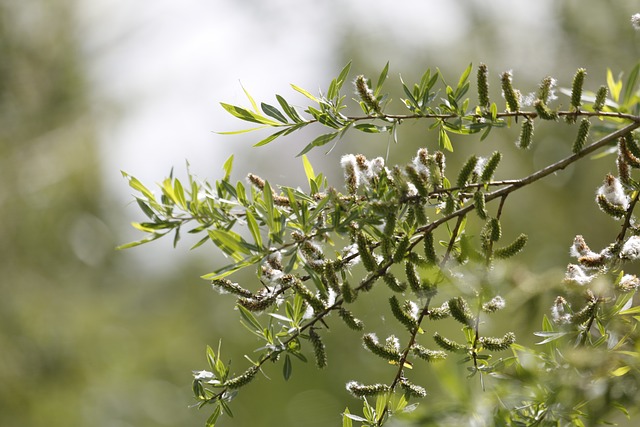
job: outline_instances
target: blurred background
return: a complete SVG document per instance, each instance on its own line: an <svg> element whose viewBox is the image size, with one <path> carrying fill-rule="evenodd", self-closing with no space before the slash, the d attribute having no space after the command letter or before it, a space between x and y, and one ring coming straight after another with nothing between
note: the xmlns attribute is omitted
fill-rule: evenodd
<svg viewBox="0 0 640 427"><path fill-rule="evenodd" d="M235 152L234 177L239 180L251 171L277 184L304 184L302 162L294 156L314 137L313 131L297 134L260 149L250 148L262 135L221 136L214 132L240 129L246 125L227 116L218 103L247 104L241 84L257 99L272 103L276 92L300 107L305 103L288 85L294 83L313 92L323 88L352 59L352 77L362 73L375 80L387 60L391 63L387 87L399 111L399 73L407 83L417 80L427 67L438 68L453 83L470 62L489 65L493 99L499 99L498 74L510 69L521 92L535 91L540 80L549 73L567 87L579 66L588 69L586 88L594 90L604 83L607 66L615 73L630 70L640 57L640 32L634 32L629 18L640 9L637 1L612 0L464 1L431 2L413 0L391 4L377 0L305 2L290 0L153 0L0 0L0 227L0 426L202 426L209 413L191 408L191 370L205 368L204 348L222 339L224 355L233 359L237 370L245 370L242 357L257 345L241 328L231 300L217 294L200 277L225 262L210 246L188 252L189 242L172 249L170 239L118 253L116 245L142 237L127 225L142 218L119 171L123 170L151 186L170 173L184 178L188 160L192 172L202 179L219 179L223 160ZM505 213L505 239L525 231L530 237L529 249L501 273L506 293L513 295L521 323L547 310L569 260L568 249L575 234L583 234L592 248L601 248L614 238L619 227L597 210L592 197L606 172L615 172L613 157L583 162L510 197ZM347 380L387 379L388 373L364 354L355 335L336 324L329 337L329 368L320 374L314 367L294 363L293 377L285 384L276 365L232 403L235 417L221 422L221 426L296 426L304 416L306 426L336 425L345 404L360 405L343 390ZM472 152L487 154L499 148L512 161L499 168L498 178L520 177L569 154L575 131L560 123L537 128L532 150L520 154L513 149L519 129L497 132L484 142L465 140L448 160L452 171ZM369 156L385 155L387 136L363 139L353 132L328 155L321 149L309 154L316 171L325 171L337 186L342 178L337 163L342 154L360 152ZM419 147L436 148L437 136L427 132L425 123L405 124L388 162L407 162ZM426 384L435 402L451 395L438 381L454 374L441 369L439 379L425 372ZM385 321L373 308L361 307L360 316L373 316L370 327L384 335Z"/></svg>

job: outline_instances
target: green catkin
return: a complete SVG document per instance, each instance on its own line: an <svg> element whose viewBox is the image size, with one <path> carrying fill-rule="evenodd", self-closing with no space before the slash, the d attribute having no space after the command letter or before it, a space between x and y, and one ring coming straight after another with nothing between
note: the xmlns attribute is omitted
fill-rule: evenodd
<svg viewBox="0 0 640 427"><path fill-rule="evenodd" d="M515 334L508 332L502 338L490 337L480 337L479 341L484 348L491 351L500 351L507 350L511 345L515 343L516 339Z"/></svg>
<svg viewBox="0 0 640 427"><path fill-rule="evenodd" d="M246 289L242 288L239 284L231 282L227 279L223 278L221 279L217 279L212 281L212 286L217 287L225 291L233 294L239 296L247 298L252 298L253 296L252 292Z"/></svg>
<svg viewBox="0 0 640 427"><path fill-rule="evenodd" d="M357 292L352 288L351 287L349 283L345 280L342 284L340 290L341 288L341 294L343 298L346 303L351 303L355 301L357 297Z"/></svg>
<svg viewBox="0 0 640 427"><path fill-rule="evenodd" d="M375 396L386 393L390 392L391 390L390 386L383 384L364 385L351 380L346 386L347 390L355 397L360 398L371 396Z"/></svg>
<svg viewBox="0 0 640 427"><path fill-rule="evenodd" d="M367 83L366 79L364 75L357 75L355 82L356 89L359 96L366 106L371 110L377 113L380 113L380 105L378 101L375 97L373 91L369 87Z"/></svg>
<svg viewBox="0 0 640 427"><path fill-rule="evenodd" d="M474 206L476 213L480 219L486 220L487 216L484 193L481 191L476 191L473 198L474 200Z"/></svg>
<svg viewBox="0 0 640 427"><path fill-rule="evenodd" d="M467 347L454 341L448 339L442 336L436 332L433 336L434 341L442 348L447 351L455 353L464 353L467 351Z"/></svg>
<svg viewBox="0 0 640 427"><path fill-rule="evenodd" d="M619 154L618 158L623 160L625 164L634 168L640 168L640 158L636 157L629 149L629 146L627 145L626 138L622 137L618 139L618 148ZM637 149L637 144L632 145Z"/></svg>
<svg viewBox="0 0 640 427"><path fill-rule="evenodd" d="M394 275L390 273L386 273L383 277L383 279L385 283L392 291L397 292L403 292L405 291L407 286L406 283L401 282L396 279Z"/></svg>
<svg viewBox="0 0 640 427"><path fill-rule="evenodd" d="M377 263L375 259L369 249L367 239L362 233L358 233L356 240L357 245L360 258L366 270L371 272L377 269Z"/></svg>
<svg viewBox="0 0 640 427"><path fill-rule="evenodd" d="M514 112L520 112L520 95L518 91L514 90L512 83L512 73L508 71L501 74L501 84L504 96L507 103L507 107L509 111Z"/></svg>
<svg viewBox="0 0 640 427"><path fill-rule="evenodd" d="M242 374L238 376L228 380L224 384L224 386L230 389L237 389L247 384L253 380L259 370L259 366L253 366L248 369Z"/></svg>
<svg viewBox="0 0 640 427"><path fill-rule="evenodd" d="M400 385L404 392L406 394L411 397L424 398L427 394L426 390L422 387L418 385L412 383L405 379L400 380Z"/></svg>
<svg viewBox="0 0 640 427"><path fill-rule="evenodd" d="M342 307L340 307L339 314L341 318L349 328L355 330L360 331L364 329L364 323L359 319L355 318L351 312Z"/></svg>
<svg viewBox="0 0 640 427"><path fill-rule="evenodd" d="M580 110L582 94L584 79L587 71L583 68L579 68L574 76L571 95L571 105L576 111Z"/></svg>
<svg viewBox="0 0 640 427"><path fill-rule="evenodd" d="M451 314L449 310L448 303L444 302L440 307L429 309L428 313L427 314L430 320L440 320L445 319L451 316Z"/></svg>
<svg viewBox="0 0 640 427"><path fill-rule="evenodd" d="M471 326L473 323L473 316L469 307L466 301L461 297L456 297L448 300L448 305L451 316L459 322L466 326Z"/></svg>
<svg viewBox="0 0 640 427"><path fill-rule="evenodd" d="M608 88L604 85L601 85L596 94L595 100L593 106L594 111L600 111L604 108L608 92Z"/></svg>
<svg viewBox="0 0 640 427"><path fill-rule="evenodd" d="M382 358L390 361L397 362L401 359L401 354L393 349L378 343L377 339L374 334L369 333L363 336L363 342L365 347L374 354Z"/></svg>
<svg viewBox="0 0 640 427"><path fill-rule="evenodd" d="M481 182L488 182L492 179L496 169L500 162L502 157L502 153L495 151L486 163L483 169L480 179Z"/></svg>
<svg viewBox="0 0 640 427"><path fill-rule="evenodd" d="M416 271L415 266L413 263L407 261L405 264L405 271L409 285L413 292L419 295L421 291L421 287L419 278Z"/></svg>
<svg viewBox="0 0 640 427"><path fill-rule="evenodd" d="M418 344L414 344L411 348L413 354L428 362L432 362L446 359L447 353L443 351L437 350L430 350Z"/></svg>
<svg viewBox="0 0 640 427"><path fill-rule="evenodd" d="M534 102L534 108L541 119L546 120L558 120L558 115L557 111L551 110L543 101L539 99Z"/></svg>
<svg viewBox="0 0 640 427"><path fill-rule="evenodd" d="M450 193L446 195L445 201L445 205L443 211L444 215L449 215L453 213L456 207L456 202L452 194L451 195Z"/></svg>
<svg viewBox="0 0 640 427"><path fill-rule="evenodd" d="M599 194L596 198L596 201L600 209L605 213L616 219L622 218L626 213L626 209L619 205L615 205L609 202L603 194Z"/></svg>
<svg viewBox="0 0 640 427"><path fill-rule="evenodd" d="M588 137L591 124L588 118L583 118L580 124L577 136L572 148L572 152L575 154L581 151L585 144Z"/></svg>
<svg viewBox="0 0 640 427"><path fill-rule="evenodd" d="M434 245L434 239L433 232L429 232L424 234L424 249L426 261L430 264L434 266L437 262L437 258Z"/></svg>
<svg viewBox="0 0 640 427"><path fill-rule="evenodd" d="M415 215L415 219L418 226L422 226L427 224L428 222L428 218L425 212L425 210L422 204L414 204L413 208Z"/></svg>
<svg viewBox="0 0 640 427"><path fill-rule="evenodd" d="M526 244L528 237L524 234L520 234L513 243L505 247L497 249L494 252L495 257L501 259L505 259L514 256L522 250Z"/></svg>
<svg viewBox="0 0 640 427"><path fill-rule="evenodd" d="M466 162L460 171L457 180L457 187L462 188L466 186L472 173L473 172L478 161L478 156L472 155Z"/></svg>
<svg viewBox="0 0 640 427"><path fill-rule="evenodd" d="M487 229L488 233L487 234L491 242L496 242L500 240L502 233L500 221L496 218L491 218L487 223Z"/></svg>
<svg viewBox="0 0 640 427"><path fill-rule="evenodd" d="M275 295L267 298L243 298L245 297L238 298L237 303L245 308L250 311L255 312L260 312L265 310L271 306L275 303L277 299Z"/></svg>
<svg viewBox="0 0 640 427"><path fill-rule="evenodd" d="M616 162L618 173L619 178L622 183L626 185L632 185L631 176L629 165L630 166L621 150L620 149L617 157Z"/></svg>
<svg viewBox="0 0 640 427"><path fill-rule="evenodd" d="M578 325L582 324L586 322L592 318L595 314L597 306L597 300L590 300L581 310L571 315L570 320L572 324Z"/></svg>
<svg viewBox="0 0 640 427"><path fill-rule="evenodd" d="M393 255L393 262L396 263L400 263L405 258L407 250L409 246L410 242L409 237L405 235L399 242Z"/></svg>
<svg viewBox="0 0 640 427"><path fill-rule="evenodd" d="M392 313L397 320L401 323L407 328L409 332L413 333L418 328L418 324L416 320L411 316L402 308L398 299L397 299L395 295L389 299L389 301Z"/></svg>
<svg viewBox="0 0 640 427"><path fill-rule="evenodd" d="M422 197L427 197L429 192L427 185L422 176L421 176L413 165L410 164L405 166L405 171L409 180L415 187L418 193Z"/></svg>
<svg viewBox="0 0 640 427"><path fill-rule="evenodd" d="M534 124L533 120L528 116L523 122L521 130L520 137L517 143L517 146L522 149L527 149L530 145L532 141L532 137L534 132Z"/></svg>
<svg viewBox="0 0 640 427"><path fill-rule="evenodd" d="M478 68L477 77L478 92L479 106L483 108L488 108L490 104L489 92L488 75L488 68L485 64L481 63Z"/></svg>
<svg viewBox="0 0 640 427"><path fill-rule="evenodd" d="M538 98L545 104L548 102L553 86L555 80L551 77L547 75L542 81L539 87Z"/></svg>
<svg viewBox="0 0 640 427"><path fill-rule="evenodd" d="M298 280L293 280L292 285L297 294L299 294L303 299L306 302L313 308L314 312L318 313L321 312L327 308L322 300L318 298L303 284Z"/></svg>
<svg viewBox="0 0 640 427"><path fill-rule="evenodd" d="M321 338L313 328L309 328L309 338L314 350L314 354L316 361L317 367L321 369L327 366L327 358L325 346Z"/></svg>
<svg viewBox="0 0 640 427"><path fill-rule="evenodd" d="M624 138L624 142L625 146L633 156L639 159L640 159L640 148L637 143L632 134L633 133L629 133L625 135L621 138Z"/></svg>

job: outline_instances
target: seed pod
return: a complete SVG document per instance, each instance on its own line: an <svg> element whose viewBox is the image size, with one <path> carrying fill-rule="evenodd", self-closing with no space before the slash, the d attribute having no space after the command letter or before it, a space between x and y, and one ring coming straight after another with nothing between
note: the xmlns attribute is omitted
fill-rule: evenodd
<svg viewBox="0 0 640 427"><path fill-rule="evenodd" d="M389 273L386 273L383 277L384 282L385 282L390 289L395 292L403 292L405 291L407 286L406 283L398 281L393 274Z"/></svg>
<svg viewBox="0 0 640 427"><path fill-rule="evenodd" d="M591 124L588 118L583 118L581 121L577 136L572 148L572 152L575 154L582 150L586 142Z"/></svg>
<svg viewBox="0 0 640 427"><path fill-rule="evenodd" d="M437 264L437 257L435 251L434 243L433 232L427 232L424 237L424 250L426 259L429 264Z"/></svg>
<svg viewBox="0 0 640 427"><path fill-rule="evenodd" d="M415 187L418 193L422 197L427 197L429 192L427 186L427 184L423 178L416 169L413 165L409 164L405 166L405 171L409 180Z"/></svg>
<svg viewBox="0 0 640 427"><path fill-rule="evenodd" d="M358 233L356 239L356 243L358 247L358 251L364 267L369 272L373 271L377 269L377 263L375 259L369 249L368 244L366 237L362 233Z"/></svg>
<svg viewBox="0 0 640 427"><path fill-rule="evenodd" d="M341 293L343 298L346 303L351 303L355 300L357 296L357 292L352 288L351 287L347 281L346 280L342 282L341 289Z"/></svg>
<svg viewBox="0 0 640 427"><path fill-rule="evenodd" d="M393 255L393 262L395 263L399 263L404 259L405 255L410 243L409 237L405 235L400 241L397 246L396 249L395 253Z"/></svg>
<svg viewBox="0 0 640 427"><path fill-rule="evenodd" d="M430 320L439 320L447 318L451 316L447 301L439 307L430 309L427 314Z"/></svg>
<svg viewBox="0 0 640 427"><path fill-rule="evenodd" d="M545 105L548 101L552 93L553 87L555 84L555 79L547 75L542 81L539 87L538 97Z"/></svg>
<svg viewBox="0 0 640 427"><path fill-rule="evenodd" d="M608 201L605 195L601 194L597 194L596 201L600 209L605 213L609 215L615 219L620 219L626 214L626 210L623 206L619 205L615 205Z"/></svg>
<svg viewBox="0 0 640 427"><path fill-rule="evenodd" d="M534 107L540 118L544 120L558 120L558 113L555 111L550 109L546 104L542 102L543 101L539 99L534 102Z"/></svg>
<svg viewBox="0 0 640 427"><path fill-rule="evenodd" d="M570 320L572 324L578 325L582 324L586 322L591 319L595 315L597 306L597 300L593 299L588 301L586 305L579 311L571 315Z"/></svg>
<svg viewBox="0 0 640 427"><path fill-rule="evenodd" d="M461 188L465 187L472 173L473 172L478 161L478 156L472 155L466 162L460 171L457 180L457 187Z"/></svg>
<svg viewBox="0 0 640 427"><path fill-rule="evenodd" d="M227 279L223 278L221 279L216 279L212 281L212 286L215 288L220 288L220 290L231 293L235 295L247 298L252 298L253 296L252 292L242 287L237 283L233 283Z"/></svg>

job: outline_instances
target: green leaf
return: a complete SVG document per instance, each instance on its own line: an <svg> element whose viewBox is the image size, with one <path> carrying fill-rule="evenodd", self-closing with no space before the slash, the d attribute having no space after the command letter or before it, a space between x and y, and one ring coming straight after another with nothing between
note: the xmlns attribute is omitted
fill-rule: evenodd
<svg viewBox="0 0 640 427"><path fill-rule="evenodd" d="M314 180L316 176L314 172L313 168L306 154L303 154L302 157L305 174L309 183Z"/></svg>
<svg viewBox="0 0 640 427"><path fill-rule="evenodd" d="M263 129L269 127L269 126L264 125L266 126L261 126L253 128L243 129L234 131L230 131L216 132L217 134L224 135L232 135L241 134Z"/></svg>
<svg viewBox="0 0 640 427"><path fill-rule="evenodd" d="M277 99L284 112L296 123L300 123L303 122L299 115L295 109L295 108L288 104L286 100L281 96L280 95L276 95L276 99Z"/></svg>
<svg viewBox="0 0 640 427"><path fill-rule="evenodd" d="M283 376L286 381L288 381L291 376L292 372L292 364L290 356L287 354L286 356L285 354L285 359L283 367Z"/></svg>
<svg viewBox="0 0 640 427"><path fill-rule="evenodd" d="M619 102L619 98L622 87L622 81L615 81L612 73L610 69L607 69L607 83L611 97L616 103Z"/></svg>
<svg viewBox="0 0 640 427"><path fill-rule="evenodd" d="M154 220L156 219L156 215L146 202L141 199L136 197L136 201L138 205L143 212L149 219Z"/></svg>
<svg viewBox="0 0 640 427"><path fill-rule="evenodd" d="M317 103L319 103L319 100L314 96L307 91L293 84L291 84L291 87L295 90L313 101Z"/></svg>
<svg viewBox="0 0 640 427"><path fill-rule="evenodd" d="M282 126L282 124L276 121L270 119L257 113L252 112L244 108L224 103L220 103L223 108L228 112L234 116L240 119L245 121L268 125L273 127Z"/></svg>
<svg viewBox="0 0 640 427"><path fill-rule="evenodd" d="M263 244L259 226L254 216L250 210L246 210L246 216L247 224L254 240L258 248L262 248Z"/></svg>
<svg viewBox="0 0 640 427"><path fill-rule="evenodd" d="M243 83L240 83L243 90L245 94L249 100L251 104L254 111L257 112L258 112L258 108L256 102L242 84Z"/></svg>
<svg viewBox="0 0 640 427"><path fill-rule="evenodd" d="M453 147L451 143L450 139L447 133L444 129L444 127L440 127L439 136L439 146L441 149L445 149L451 152L453 152Z"/></svg>
<svg viewBox="0 0 640 427"><path fill-rule="evenodd" d="M221 406L217 405L214 411L211 415L207 420L206 423L206 427L214 427L221 413Z"/></svg>
<svg viewBox="0 0 640 427"><path fill-rule="evenodd" d="M312 150L313 148L318 147L325 145L330 142L338 136L341 132L334 132L330 133L321 135L316 138L303 149L297 156L300 156L305 154Z"/></svg>
<svg viewBox="0 0 640 427"><path fill-rule="evenodd" d="M354 125L354 128L363 132L368 133L376 133L385 132L389 129L385 126L378 126L368 123L362 123L360 124Z"/></svg>
<svg viewBox="0 0 640 427"><path fill-rule="evenodd" d="M340 90L348 75L351 67L352 61L349 61L343 68L340 73L336 80L336 87L338 91Z"/></svg>
<svg viewBox="0 0 640 427"><path fill-rule="evenodd" d="M235 261L239 261L243 260L243 254L249 254L250 252L247 248L246 244L240 235L230 230L218 229L209 229L208 232L210 238L224 253L232 257Z"/></svg>
<svg viewBox="0 0 640 427"><path fill-rule="evenodd" d="M123 176L129 180L130 187L137 191L141 193L150 201L155 201L155 197L153 193L149 190L136 178L125 173L126 172L121 172Z"/></svg>
<svg viewBox="0 0 640 427"><path fill-rule="evenodd" d="M380 74L374 91L374 96L378 96L382 88L383 84L387 78L388 77L389 61L387 61L387 62Z"/></svg>
<svg viewBox="0 0 640 427"><path fill-rule="evenodd" d="M288 122L285 116L275 107L266 103L262 102L261 105L262 110L266 115L275 119L283 123L283 124L287 124Z"/></svg>
<svg viewBox="0 0 640 427"><path fill-rule="evenodd" d="M456 92L459 96L465 85L472 69L472 63L469 64L469 65L462 74L458 82Z"/></svg>
<svg viewBox="0 0 640 427"><path fill-rule="evenodd" d="M636 91L636 87L640 71L640 61L632 70L627 80L625 91L622 103L628 106L632 98Z"/></svg>
<svg viewBox="0 0 640 427"><path fill-rule="evenodd" d="M246 325L261 334L263 329L262 325L260 323L254 315L247 309L241 305L237 303L237 307L239 310L242 318L246 323Z"/></svg>

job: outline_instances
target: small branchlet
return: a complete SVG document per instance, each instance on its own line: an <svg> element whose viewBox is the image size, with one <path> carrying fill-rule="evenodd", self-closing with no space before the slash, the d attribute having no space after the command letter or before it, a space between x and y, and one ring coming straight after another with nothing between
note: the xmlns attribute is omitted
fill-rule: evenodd
<svg viewBox="0 0 640 427"><path fill-rule="evenodd" d="M500 351L507 350L511 345L515 343L516 339L515 334L511 332L507 332L502 338L490 337L480 337L479 341L484 348L491 351Z"/></svg>
<svg viewBox="0 0 640 427"><path fill-rule="evenodd" d="M481 63L478 67L477 75L478 97L479 102L479 106L483 108L488 108L490 105L489 91L488 74L488 68L485 64Z"/></svg>
<svg viewBox="0 0 640 427"><path fill-rule="evenodd" d="M390 346L386 345L381 345L378 340L375 334L371 333L363 335L363 341L365 348L372 352L374 354L380 357L389 361L395 362L399 362L401 358L401 354Z"/></svg>
<svg viewBox="0 0 640 427"><path fill-rule="evenodd" d="M447 351L455 353L465 353L468 351L466 346L446 338L442 336L436 332L433 336L435 342L442 348Z"/></svg>
<svg viewBox="0 0 640 427"><path fill-rule="evenodd" d="M396 296L394 294L389 300L390 305L392 313L396 319L406 327L409 331L413 333L419 326L417 320L404 310Z"/></svg>
<svg viewBox="0 0 640 427"><path fill-rule="evenodd" d="M523 121L519 139L516 144L518 148L525 149L529 148L530 144L531 144L534 130L534 120L528 117Z"/></svg>
<svg viewBox="0 0 640 427"><path fill-rule="evenodd" d="M504 97L507 103L507 107L509 111L514 112L520 112L520 102L521 96L520 92L514 89L512 85L512 75L510 71L506 71L501 74L501 85Z"/></svg>
<svg viewBox="0 0 640 427"><path fill-rule="evenodd" d="M253 366L248 369L242 374L236 377L234 377L224 382L223 386L232 389L237 389L247 384L253 380L259 370L259 366Z"/></svg>
<svg viewBox="0 0 640 427"><path fill-rule="evenodd" d="M439 350L431 350L424 347L418 344L414 344L411 348L413 354L428 362L440 361L446 359L448 354L446 352Z"/></svg>
<svg viewBox="0 0 640 427"><path fill-rule="evenodd" d="M321 369L327 366L327 358L326 351L324 343L319 335L312 326L309 330L309 339L313 347L317 367Z"/></svg>
<svg viewBox="0 0 640 427"><path fill-rule="evenodd" d="M448 301L448 306L452 317L462 324L466 326L470 326L473 324L474 320L473 314L472 314L467 302L461 297L454 297Z"/></svg>
<svg viewBox="0 0 640 427"><path fill-rule="evenodd" d="M521 233L511 244L505 247L496 249L494 252L495 257L499 259L504 259L509 258L515 255L521 251L524 247L528 239L527 235Z"/></svg>
<svg viewBox="0 0 640 427"><path fill-rule="evenodd" d="M588 137L591 124L589 118L583 118L581 121L576 139L573 144L572 151L574 154L580 152L584 146Z"/></svg>
<svg viewBox="0 0 640 427"><path fill-rule="evenodd" d="M339 311L339 315L341 318L349 328L355 330L360 331L364 329L364 324L361 320L356 318L350 311L345 309L346 308L341 307Z"/></svg>

